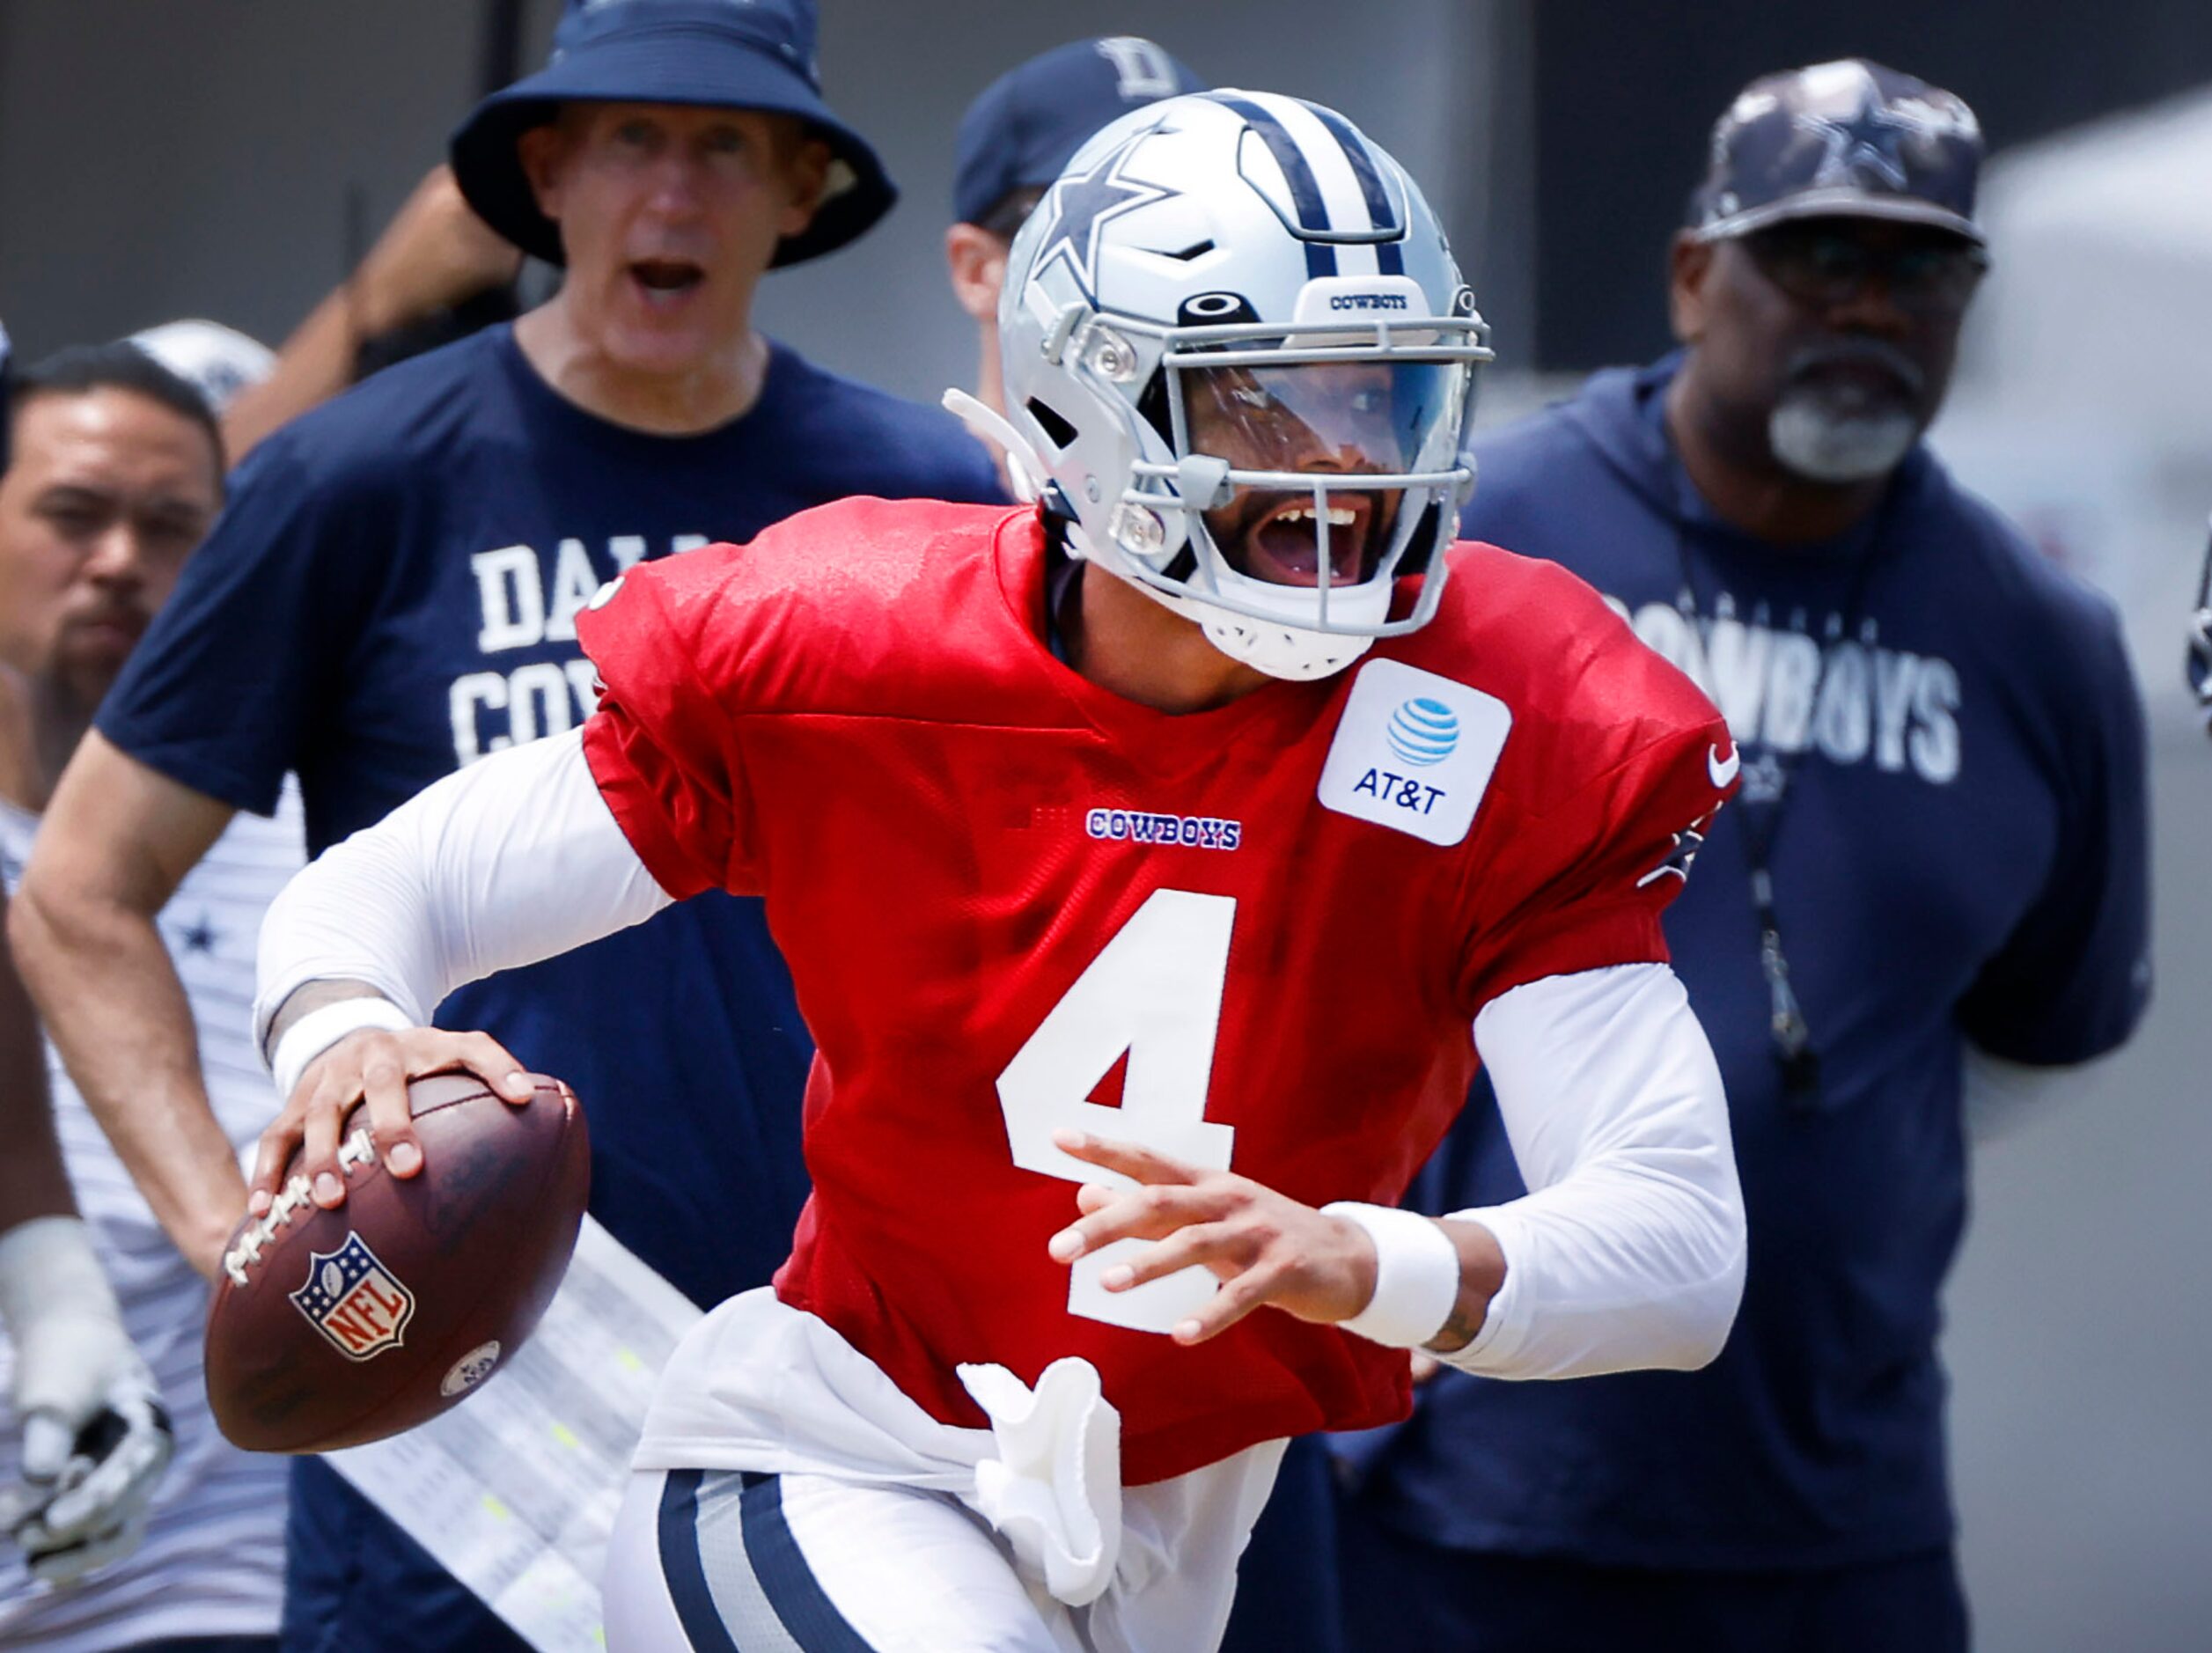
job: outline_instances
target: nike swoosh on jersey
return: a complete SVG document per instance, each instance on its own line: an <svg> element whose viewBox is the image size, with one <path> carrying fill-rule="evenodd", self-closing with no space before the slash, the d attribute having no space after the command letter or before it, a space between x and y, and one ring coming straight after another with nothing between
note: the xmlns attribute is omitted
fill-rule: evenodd
<svg viewBox="0 0 2212 1653"><path fill-rule="evenodd" d="M1709 779L1716 788L1725 788L1736 780L1740 768L1740 749L1732 743L1728 755L1723 760L1716 746L1709 748L1708 765Z"/></svg>

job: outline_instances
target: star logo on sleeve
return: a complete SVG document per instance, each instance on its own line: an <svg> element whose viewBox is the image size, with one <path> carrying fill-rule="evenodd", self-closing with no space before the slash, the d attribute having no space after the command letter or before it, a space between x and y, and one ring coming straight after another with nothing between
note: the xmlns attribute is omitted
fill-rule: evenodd
<svg viewBox="0 0 2212 1653"><path fill-rule="evenodd" d="M178 933L179 944L185 952L213 954L219 934L204 911L195 921L181 928Z"/></svg>
<svg viewBox="0 0 2212 1653"><path fill-rule="evenodd" d="M1671 876L1686 884L1699 853L1704 845L1713 816L1713 811L1694 821L1687 827L1672 834L1670 849L1659 864L1637 880L1635 887L1642 889Z"/></svg>
<svg viewBox="0 0 2212 1653"><path fill-rule="evenodd" d="M1107 220L1179 193L1122 174L1121 169L1139 140L1135 137L1102 157L1084 173L1063 175L1053 187L1041 210L1048 214L1034 270L1040 275L1054 261L1064 263L1087 302L1096 305L1096 263L1100 228Z"/></svg>

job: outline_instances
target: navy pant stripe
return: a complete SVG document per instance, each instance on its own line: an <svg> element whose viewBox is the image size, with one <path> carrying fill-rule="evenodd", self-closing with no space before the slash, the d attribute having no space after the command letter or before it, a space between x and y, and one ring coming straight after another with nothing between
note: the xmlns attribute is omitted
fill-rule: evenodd
<svg viewBox="0 0 2212 1653"><path fill-rule="evenodd" d="M669 1594L694 1653L739 1653L717 1607L706 1579L696 1531L698 1490L706 1473L696 1469L667 1473L659 1505L658 1530L660 1561Z"/></svg>
<svg viewBox="0 0 2212 1653"><path fill-rule="evenodd" d="M744 1475L741 1504L745 1548L764 1593L788 1633L805 1653L873 1653L867 1643L829 1600L800 1550L783 1514L781 1480L775 1475Z"/></svg>
<svg viewBox="0 0 2212 1653"><path fill-rule="evenodd" d="M1321 189L1311 166L1290 130L1267 109L1247 99L1217 94L1209 94L1242 117L1260 135L1286 178L1301 227L1311 232L1327 233L1333 230ZM1309 278L1334 276L1339 272L1335 247L1326 243L1306 239L1304 244Z"/></svg>

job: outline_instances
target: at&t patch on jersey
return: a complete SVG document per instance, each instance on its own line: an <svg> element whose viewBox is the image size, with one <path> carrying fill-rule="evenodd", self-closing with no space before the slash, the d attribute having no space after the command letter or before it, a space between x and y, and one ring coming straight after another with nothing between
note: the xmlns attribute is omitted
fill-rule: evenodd
<svg viewBox="0 0 2212 1653"><path fill-rule="evenodd" d="M1467 833L1511 726L1511 713L1502 701L1463 684L1396 661L1376 658L1360 667L1319 780L1318 801L1331 811L1402 832L1442 847L1459 843Z"/></svg>
<svg viewBox="0 0 2212 1653"><path fill-rule="evenodd" d="M416 1305L413 1294L385 1266L356 1232L351 1232L333 1253L312 1253L306 1282L290 1296L296 1307L348 1358L363 1362L402 1343L402 1335Z"/></svg>

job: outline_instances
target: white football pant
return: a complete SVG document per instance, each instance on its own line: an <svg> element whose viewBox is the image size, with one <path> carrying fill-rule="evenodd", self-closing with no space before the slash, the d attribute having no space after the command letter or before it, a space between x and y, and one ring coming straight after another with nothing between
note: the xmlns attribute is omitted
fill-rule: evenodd
<svg viewBox="0 0 2212 1653"><path fill-rule="evenodd" d="M611 1540L604 1598L608 1653L1213 1653L1223 1633L1234 1592L1236 1565L1272 1487L1284 1444L1273 1441L1183 1477L1123 1491L1121 1556L1113 1582L1094 1603L1073 1609L1055 1599L983 1520L948 1493L849 1482L818 1473L758 1474L742 1471L645 1470L634 1473Z"/></svg>

